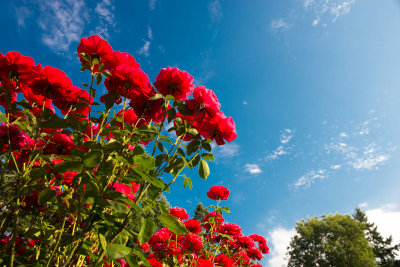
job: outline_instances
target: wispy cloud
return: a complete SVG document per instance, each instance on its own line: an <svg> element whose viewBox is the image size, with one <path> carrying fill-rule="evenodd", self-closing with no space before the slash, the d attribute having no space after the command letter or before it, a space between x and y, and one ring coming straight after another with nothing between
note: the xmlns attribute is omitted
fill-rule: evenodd
<svg viewBox="0 0 400 267"><path fill-rule="evenodd" d="M300 189L305 189L310 187L316 180L320 179L324 179L328 177L327 171L324 169L320 169L316 170L312 170L301 176L294 184L290 185L290 189L296 191Z"/></svg>
<svg viewBox="0 0 400 267"><path fill-rule="evenodd" d="M322 1L310 0L304 0L304 8L307 10L312 12L314 17L311 25L316 26L322 21L329 21L333 23L340 17L349 13L352 7L356 0L326 0Z"/></svg>
<svg viewBox="0 0 400 267"><path fill-rule="evenodd" d="M212 145L213 151L218 157L225 158L230 158L238 155L240 151L240 147L238 144L234 143L226 143L226 144L222 146L218 146L214 144Z"/></svg>
<svg viewBox="0 0 400 267"><path fill-rule="evenodd" d="M149 50L150 52L150 46L151 42L147 40L143 42L145 43L144 44L137 52L138 54L143 55L146 57L149 57L150 55Z"/></svg>
<svg viewBox="0 0 400 267"><path fill-rule="evenodd" d="M71 47L76 47L84 33L94 34L98 34L105 38L110 39L110 31L115 29L116 25L114 0L101 0L92 5L87 5L85 0L55 0L51 1L26 1L14 8L16 15L17 24L20 30L25 30L26 23L30 23L38 27L39 32L38 35L43 44L51 49L55 53L66 56L72 56Z"/></svg>
<svg viewBox="0 0 400 267"><path fill-rule="evenodd" d="M268 254L268 258L267 267L281 267L287 265L287 259L286 252L291 240L291 237L295 235L295 229L288 229L281 227L277 227L267 234L268 238L268 243L270 247L270 254Z"/></svg>
<svg viewBox="0 0 400 267"><path fill-rule="evenodd" d="M219 0L212 0L208 5L208 9L210 18L213 23L217 23L221 21L223 16L222 9Z"/></svg>
<svg viewBox="0 0 400 267"><path fill-rule="evenodd" d="M148 25L148 29L147 36L151 41L153 39L153 35L151 27Z"/></svg>
<svg viewBox="0 0 400 267"><path fill-rule="evenodd" d="M157 0L150 0L149 3L149 8L152 12L155 8L155 7Z"/></svg>
<svg viewBox="0 0 400 267"><path fill-rule="evenodd" d="M44 44L57 53L63 53L69 50L71 44L79 41L82 35L85 23L84 19L83 19L85 11L85 1L71 0L66 1L57 0L53 1L46 1L40 2L40 13L38 24L42 31L41 39Z"/></svg>
<svg viewBox="0 0 400 267"><path fill-rule="evenodd" d="M266 160L267 161L276 160L280 158L280 157L289 153L289 148L290 148L289 144L291 140L294 136L295 131L290 129L285 129L280 136L280 145L271 153L265 158Z"/></svg>
<svg viewBox="0 0 400 267"><path fill-rule="evenodd" d="M279 18L279 19L272 20L270 24L270 28L274 30L285 29L289 29L290 27L290 26L283 18Z"/></svg>
<svg viewBox="0 0 400 267"><path fill-rule="evenodd" d="M259 166L258 164L250 164L248 163L244 165L245 172L247 172L253 175L262 173L262 171Z"/></svg>
<svg viewBox="0 0 400 267"><path fill-rule="evenodd" d="M103 1L97 3L95 10L96 14L97 14L98 24L95 29L95 30L90 32L93 34L98 34L106 38L109 38L110 36L109 30L114 28L116 26L115 17L114 13L115 7L113 4L113 0L101 0Z"/></svg>

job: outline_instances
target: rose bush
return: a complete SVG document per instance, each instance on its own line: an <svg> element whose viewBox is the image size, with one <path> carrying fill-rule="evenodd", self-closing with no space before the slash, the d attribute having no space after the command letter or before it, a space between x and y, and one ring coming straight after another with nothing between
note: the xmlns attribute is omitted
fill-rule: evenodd
<svg viewBox="0 0 400 267"><path fill-rule="evenodd" d="M77 53L82 64L81 70L90 72L90 84L82 83L83 89L74 85L64 72L54 67L35 65L34 60L17 52L0 53L0 103L2 107L0 130L0 261L2 265L17 266L191 266L256 266L268 249L265 239L257 235L244 236L239 225L224 222L223 212L229 212L229 208L219 206L220 201L229 198L227 187L213 186L207 195L218 203L202 222L189 219L186 211L179 207L168 209L160 198L179 178L185 187L192 187L191 179L181 172L186 168L198 168L199 176L205 179L211 174L207 162L214 159L210 144L214 141L220 146L237 138L232 117L226 117L214 92L202 86L195 87L192 76L187 72L169 67L161 70L153 84L133 57L127 53L114 51L108 42L95 35L81 39ZM99 97L96 88L103 83L108 93ZM176 132L176 139L164 134L168 131Z"/></svg>

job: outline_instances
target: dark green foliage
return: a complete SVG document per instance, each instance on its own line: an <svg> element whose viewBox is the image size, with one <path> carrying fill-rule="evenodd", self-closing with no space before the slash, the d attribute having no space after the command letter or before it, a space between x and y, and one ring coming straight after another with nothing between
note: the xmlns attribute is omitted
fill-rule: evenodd
<svg viewBox="0 0 400 267"><path fill-rule="evenodd" d="M360 208L356 208L354 215L353 213L353 218L365 226L365 233L370 245L373 249L373 251L376 257L376 261L377 265L390 267L394 266L399 266L400 261L397 261L397 265L395 265L395 259L397 252L400 248L400 244L392 246L392 237L386 238L382 237L382 236L377 230L377 226L373 223L368 222L368 219L365 213Z"/></svg>
<svg viewBox="0 0 400 267"><path fill-rule="evenodd" d="M193 219L197 220L201 222L205 216L209 213L209 210L206 208L204 206L200 201L197 205L195 210L194 213Z"/></svg>

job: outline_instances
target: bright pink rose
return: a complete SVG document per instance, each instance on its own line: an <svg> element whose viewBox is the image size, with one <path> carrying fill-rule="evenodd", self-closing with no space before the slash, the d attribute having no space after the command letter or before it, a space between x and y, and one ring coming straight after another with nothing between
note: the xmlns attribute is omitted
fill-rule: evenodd
<svg viewBox="0 0 400 267"><path fill-rule="evenodd" d="M183 236L182 244L182 248L183 250L194 251L198 250L203 247L202 239L198 235L189 233L184 238Z"/></svg>
<svg viewBox="0 0 400 267"><path fill-rule="evenodd" d="M150 98L156 94L152 88L151 91L147 93L144 92L140 93L136 93L134 96L133 95L129 104L134 110L136 114L148 122L152 121L156 123L161 122L164 117L164 111L162 110L162 106L165 100L163 99L150 100Z"/></svg>
<svg viewBox="0 0 400 267"><path fill-rule="evenodd" d="M133 182L132 181L130 185L126 184L123 184L115 182L114 183L110 183L109 186L110 188L111 186L116 190L114 191L119 192L125 195L132 201L135 199L135 193L137 192L138 188L138 184L137 184Z"/></svg>
<svg viewBox="0 0 400 267"><path fill-rule="evenodd" d="M188 73L180 70L176 68L167 67L166 69L161 69L159 74L157 75L156 82L154 82L154 85L159 92L164 96L171 95L177 100L186 100L188 95L192 93L194 86L192 83L194 78Z"/></svg>

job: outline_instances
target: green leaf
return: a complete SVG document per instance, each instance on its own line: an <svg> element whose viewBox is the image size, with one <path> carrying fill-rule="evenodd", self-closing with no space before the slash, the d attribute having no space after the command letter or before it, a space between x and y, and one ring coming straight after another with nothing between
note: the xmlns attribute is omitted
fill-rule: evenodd
<svg viewBox="0 0 400 267"><path fill-rule="evenodd" d="M214 157L213 154L207 153L203 153L202 156L203 159L209 161L214 161Z"/></svg>
<svg viewBox="0 0 400 267"><path fill-rule="evenodd" d="M147 100L156 100L164 97L163 96L163 95L159 93L156 94Z"/></svg>
<svg viewBox="0 0 400 267"><path fill-rule="evenodd" d="M168 110L168 123L169 123L175 118L176 114L176 110L173 108L172 108Z"/></svg>
<svg viewBox="0 0 400 267"><path fill-rule="evenodd" d="M183 186L186 188L188 185L191 191L192 188L192 183L191 178L184 176Z"/></svg>
<svg viewBox="0 0 400 267"><path fill-rule="evenodd" d="M147 171L149 170L153 170L155 167L155 160L154 158L144 154L142 155L138 155L134 156L134 163L138 166L142 168L142 169Z"/></svg>
<svg viewBox="0 0 400 267"><path fill-rule="evenodd" d="M133 267L139 267L139 265L137 261L136 257L133 257L135 256L128 254L130 255L126 255L125 258L130 266Z"/></svg>
<svg viewBox="0 0 400 267"><path fill-rule="evenodd" d="M97 167L100 163L103 157L103 151L101 150L90 150L83 158L83 163L86 167L91 168Z"/></svg>
<svg viewBox="0 0 400 267"><path fill-rule="evenodd" d="M51 202L55 200L56 198L56 194L57 194L55 190L51 189L43 189L39 194L38 199L38 203L39 205L43 205L47 203L47 202Z"/></svg>
<svg viewBox="0 0 400 267"><path fill-rule="evenodd" d="M138 174L145 180L148 182L149 182L158 188L164 189L165 187L165 183L161 180L157 179L142 171L138 168L133 168L134 171Z"/></svg>
<svg viewBox="0 0 400 267"><path fill-rule="evenodd" d="M107 249L107 242L105 236L101 234L97 235L99 236L99 240L102 247L106 252Z"/></svg>
<svg viewBox="0 0 400 267"><path fill-rule="evenodd" d="M146 266L147 267L152 267L146 259L142 254L141 252L134 250L135 251L131 251L142 260L142 264Z"/></svg>
<svg viewBox="0 0 400 267"><path fill-rule="evenodd" d="M200 160L199 167L199 173L200 177L204 179L205 181L207 178L210 174L210 170L208 164L205 160L201 159L203 160Z"/></svg>
<svg viewBox="0 0 400 267"><path fill-rule="evenodd" d="M230 211L228 207L221 207L219 208L225 211L225 212L230 213Z"/></svg>
<svg viewBox="0 0 400 267"><path fill-rule="evenodd" d="M81 172L83 168L82 163L83 162L72 161L68 161L66 162L62 162L54 166L53 167L54 170L59 173L63 173L68 171L72 171Z"/></svg>
<svg viewBox="0 0 400 267"><path fill-rule="evenodd" d="M60 118L56 116L52 118L51 119L40 123L40 128L46 128L55 129L64 128L68 128L68 123L66 119L64 119Z"/></svg>
<svg viewBox="0 0 400 267"><path fill-rule="evenodd" d="M96 78L96 82L97 86L99 86L102 80L102 75L99 73Z"/></svg>
<svg viewBox="0 0 400 267"><path fill-rule="evenodd" d="M106 250L108 255L112 260L116 259L123 258L131 252L131 248L125 246L120 244L110 244L108 245Z"/></svg>
<svg viewBox="0 0 400 267"><path fill-rule="evenodd" d="M96 58L95 57L92 61L92 65L96 65L99 64L99 60Z"/></svg>
<svg viewBox="0 0 400 267"><path fill-rule="evenodd" d="M141 226L138 238L141 245L144 243L146 243L151 237L155 228L155 224L153 218L150 217L146 218L143 217L141 220Z"/></svg>
<svg viewBox="0 0 400 267"><path fill-rule="evenodd" d="M190 155L198 149L200 145L200 141L198 140L194 140L192 141L187 145L186 150L187 150L186 152L188 156Z"/></svg>
<svg viewBox="0 0 400 267"><path fill-rule="evenodd" d="M188 232L187 231L187 230L182 222L177 218L176 217L169 214L162 214L158 216L158 218L165 227L166 227L172 232L176 234L180 234Z"/></svg>

